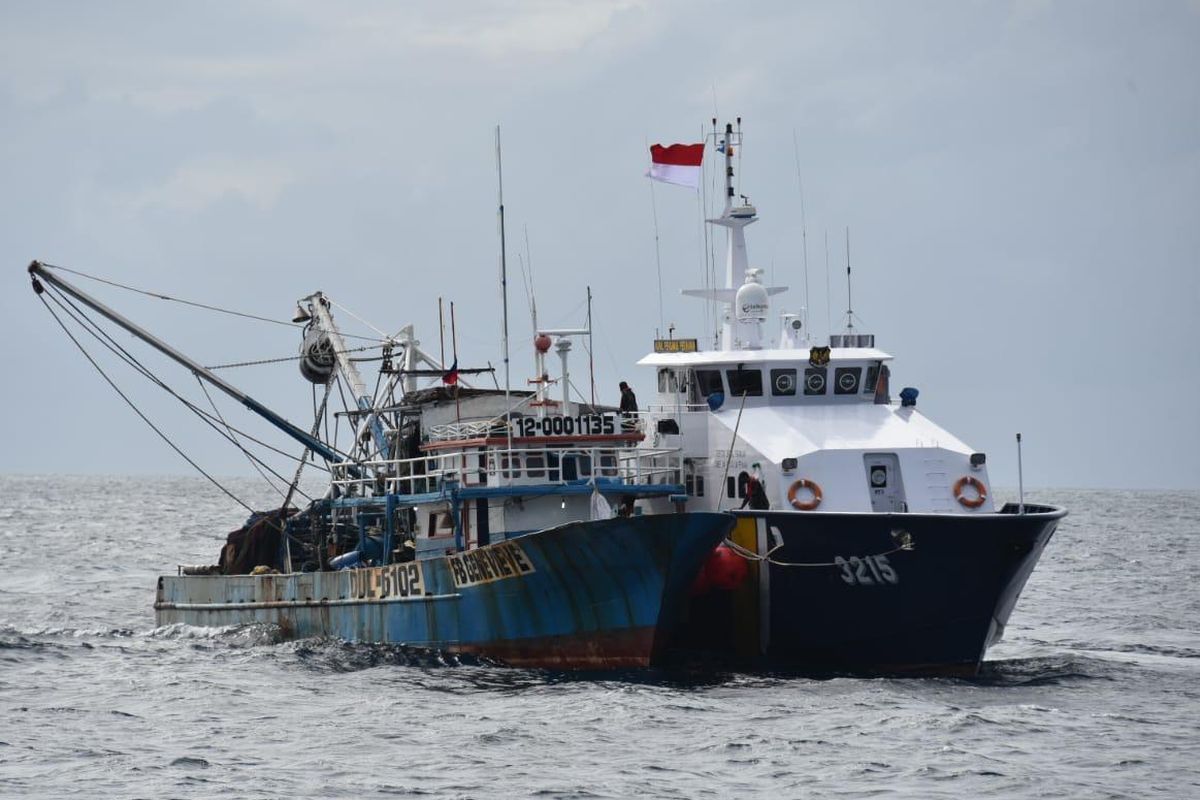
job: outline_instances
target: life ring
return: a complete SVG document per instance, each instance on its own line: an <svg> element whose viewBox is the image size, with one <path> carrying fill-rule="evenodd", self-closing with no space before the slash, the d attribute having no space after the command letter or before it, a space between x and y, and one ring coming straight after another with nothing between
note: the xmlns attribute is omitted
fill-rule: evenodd
<svg viewBox="0 0 1200 800"><path fill-rule="evenodd" d="M973 509L982 506L987 498L987 490L983 482L972 476L963 476L953 485L953 493L956 500L964 507ZM968 497L963 494L963 489L967 486L973 487L977 495L974 499Z"/></svg>
<svg viewBox="0 0 1200 800"><path fill-rule="evenodd" d="M819 485L808 479L799 479L790 486L787 495L789 503L798 510L807 511L813 510L819 506L822 500L822 491ZM812 496L810 500L804 501L797 499L798 491L808 489Z"/></svg>

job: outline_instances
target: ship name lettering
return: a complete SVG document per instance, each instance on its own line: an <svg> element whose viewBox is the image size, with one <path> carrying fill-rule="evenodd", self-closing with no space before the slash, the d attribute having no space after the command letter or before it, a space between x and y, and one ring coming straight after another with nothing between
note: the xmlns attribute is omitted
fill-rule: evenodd
<svg viewBox="0 0 1200 800"><path fill-rule="evenodd" d="M899 583L899 574L890 563L886 554L881 554L862 557L854 556L847 558L840 556L835 557L834 565L841 569L840 576L842 581L851 586L895 585Z"/></svg>
<svg viewBox="0 0 1200 800"><path fill-rule="evenodd" d="M530 573L536 571L519 544L506 542L491 546L447 556L447 561L455 586L459 588L492 582Z"/></svg>

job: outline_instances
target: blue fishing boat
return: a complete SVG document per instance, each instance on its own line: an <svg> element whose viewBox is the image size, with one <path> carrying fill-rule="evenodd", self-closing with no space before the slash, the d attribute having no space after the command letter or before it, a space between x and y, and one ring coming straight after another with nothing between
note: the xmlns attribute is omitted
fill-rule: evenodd
<svg viewBox="0 0 1200 800"><path fill-rule="evenodd" d="M569 399L566 367L571 338L588 330L538 331L533 392L464 386L464 375L489 371L451 368L421 349L410 327L384 345L379 378L369 390L334 319L330 300L319 292L301 300L296 320L305 325L299 360L301 375L329 392L336 380L349 389L354 403L339 414L353 430L345 448L315 435L328 415L323 402L311 431L301 429L208 369L76 287L50 266L35 262L29 268L36 294L68 310L75 321L91 311L131 333L267 420L302 445L301 469L310 455L324 459L330 476L327 492L303 507L292 506L299 470L280 509L252 514L243 526L229 534L215 564L183 565L158 580L154 609L158 625L221 626L269 622L294 637L331 636L483 656L506 664L563 669L638 668L664 663L695 581L735 522L730 513L688 513L678 449L639 447L645 437L640 424L607 408ZM555 338L563 366L561 382L549 379L544 358ZM561 400L549 396L555 381L564 387Z"/></svg>

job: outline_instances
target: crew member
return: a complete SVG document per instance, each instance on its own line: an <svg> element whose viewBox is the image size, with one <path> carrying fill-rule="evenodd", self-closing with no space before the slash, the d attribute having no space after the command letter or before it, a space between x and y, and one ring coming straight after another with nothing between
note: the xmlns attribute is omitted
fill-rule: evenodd
<svg viewBox="0 0 1200 800"><path fill-rule="evenodd" d="M625 381L620 381L619 386L621 394L620 407L619 407L621 415L624 421L622 426L627 430L632 429L635 425L634 421L638 413L638 407L635 393Z"/></svg>
<svg viewBox="0 0 1200 800"><path fill-rule="evenodd" d="M770 508L770 503L764 488L759 464L755 463L752 468L752 472L748 476L745 497L741 508L745 509L747 505L754 510L766 510Z"/></svg>

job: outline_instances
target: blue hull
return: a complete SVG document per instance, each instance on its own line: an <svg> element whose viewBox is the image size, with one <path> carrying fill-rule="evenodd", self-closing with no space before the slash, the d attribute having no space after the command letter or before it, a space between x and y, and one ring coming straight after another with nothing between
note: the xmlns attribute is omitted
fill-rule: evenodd
<svg viewBox="0 0 1200 800"><path fill-rule="evenodd" d="M367 569L275 575L162 576L157 582L156 623L218 626L256 622L275 623L293 637L333 636L355 641L404 644L457 653L479 654L514 665L572 669L638 668L655 664L682 615L691 584L709 554L731 529L735 521L729 514L691 513L657 515L568 524L464 553Z"/></svg>
<svg viewBox="0 0 1200 800"><path fill-rule="evenodd" d="M1000 513L981 515L799 513L795 512L740 512L735 540L762 554L781 537L783 545L770 556L775 563L756 565L742 584L730 592L710 591L693 599L672 647L676 660L713 662L742 667L822 673L975 675L989 646L1000 639L1021 591L1065 511L1049 507L1026 506L1029 513L1018 515L1009 506ZM907 535L912 549L900 548Z"/></svg>

